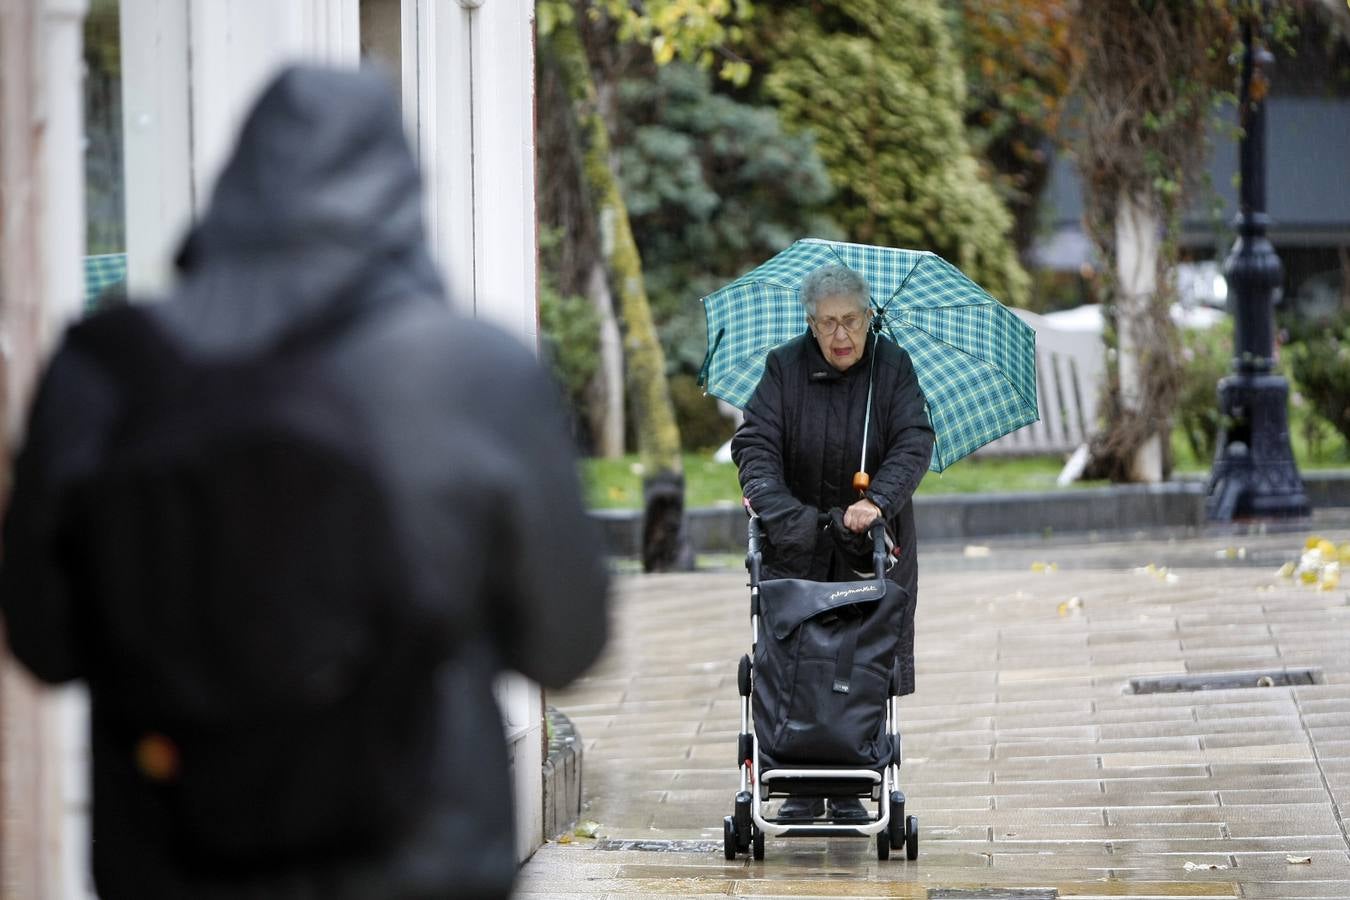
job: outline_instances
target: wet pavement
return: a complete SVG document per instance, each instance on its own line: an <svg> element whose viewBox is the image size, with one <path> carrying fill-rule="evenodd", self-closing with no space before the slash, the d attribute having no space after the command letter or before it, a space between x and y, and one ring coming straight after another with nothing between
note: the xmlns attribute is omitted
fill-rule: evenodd
<svg viewBox="0 0 1350 900"><path fill-rule="evenodd" d="M585 816L599 824L598 838L549 843L522 869L518 897L703 897L1102 898L1350 898L1350 857L1345 818L1350 802L1350 595L1275 577L1279 563L1297 558L1308 532L1090 544L1035 542L940 547L922 554L917 637L918 692L900 703L906 755L900 776L921 831L919 859L878 861L871 840L769 839L764 861L723 861L720 819L733 810L735 738L739 722L734 663L749 646L748 597L742 572L624 578L616 599L614 639L601 663L575 686L548 699L569 715L584 739ZM1319 669L1321 684L1139 695L1125 691L1131 677L1295 668ZM1321 531L1337 544L1350 540L1342 524Z"/></svg>

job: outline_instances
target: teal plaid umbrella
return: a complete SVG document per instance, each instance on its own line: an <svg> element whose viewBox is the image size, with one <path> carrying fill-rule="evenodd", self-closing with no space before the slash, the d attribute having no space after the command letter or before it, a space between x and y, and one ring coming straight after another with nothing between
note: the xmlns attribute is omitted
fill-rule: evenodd
<svg viewBox="0 0 1350 900"><path fill-rule="evenodd" d="M759 382L769 350L803 333L807 324L799 299L800 282L813 270L828 264L845 265L866 277L883 332L910 353L937 440L930 468L939 472L985 444L1038 419L1034 331L960 271L933 253L809 239L797 242L747 274L703 299L709 346L701 377L708 393L743 408Z"/></svg>
<svg viewBox="0 0 1350 900"><path fill-rule="evenodd" d="M124 283L126 278L127 258L125 253L84 256L85 304L87 310L94 309L104 291Z"/></svg>

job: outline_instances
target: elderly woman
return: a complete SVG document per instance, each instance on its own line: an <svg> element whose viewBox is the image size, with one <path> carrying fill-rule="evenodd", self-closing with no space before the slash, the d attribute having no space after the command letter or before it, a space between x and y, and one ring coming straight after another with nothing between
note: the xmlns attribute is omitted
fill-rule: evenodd
<svg viewBox="0 0 1350 900"><path fill-rule="evenodd" d="M868 284L859 273L841 266L825 266L807 275L800 289L810 331L773 350L731 446L743 493L761 519L767 539L762 572L765 578L802 578L820 581L854 580L860 554L863 568L870 568L865 532L878 517L884 519L896 542L899 556L887 576L909 593L899 654L900 693L913 693L913 615L917 589L914 518L910 499L929 466L934 437L908 352L873 333ZM861 498L851 484L860 460L870 381L872 405L866 461L870 484ZM793 798L784 804L780 817L820 816L820 802ZM831 800L831 817L842 819L867 815L857 799Z"/></svg>

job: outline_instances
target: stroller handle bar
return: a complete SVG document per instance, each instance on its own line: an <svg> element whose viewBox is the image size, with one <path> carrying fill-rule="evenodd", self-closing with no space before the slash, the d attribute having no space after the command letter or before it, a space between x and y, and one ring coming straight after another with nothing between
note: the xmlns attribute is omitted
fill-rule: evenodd
<svg viewBox="0 0 1350 900"><path fill-rule="evenodd" d="M760 518L747 504L746 509L749 515L746 566L751 578L751 585L759 585L764 537L763 527ZM868 531L873 543L872 561L876 578L880 580L884 578L888 569L888 554L885 521L879 517L869 527Z"/></svg>

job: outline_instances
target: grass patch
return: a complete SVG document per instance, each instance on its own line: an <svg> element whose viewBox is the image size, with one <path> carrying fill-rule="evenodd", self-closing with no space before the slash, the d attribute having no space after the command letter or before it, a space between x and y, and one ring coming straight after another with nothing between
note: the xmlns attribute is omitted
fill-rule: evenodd
<svg viewBox="0 0 1350 900"><path fill-rule="evenodd" d="M1345 439L1327 422L1291 404L1289 428L1291 446L1298 469L1307 471L1341 469L1350 466L1350 448ZM1180 431L1174 430L1171 443L1175 474L1206 475L1212 464L1212 459L1198 459Z"/></svg>
<svg viewBox="0 0 1350 900"><path fill-rule="evenodd" d="M642 506L642 469L635 454L615 459L585 459L581 465L588 506L598 509L636 509ZM741 495L735 465L728 463L716 463L711 458L711 453L684 454L683 461L686 489L686 508L696 508L739 504Z"/></svg>
<svg viewBox="0 0 1350 900"><path fill-rule="evenodd" d="M966 458L940 474L928 472L920 486L918 494L947 494L1040 491L1054 489L1064 461L1057 457L1011 458ZM583 476L589 507L599 509L635 509L641 506L641 468L635 455L613 460L589 459L583 462ZM686 504L688 508L739 505L741 494L734 464L713 462L708 454L687 454L683 457L686 483ZM1075 487L1098 486L1105 482L1079 482Z"/></svg>
<svg viewBox="0 0 1350 900"><path fill-rule="evenodd" d="M1065 461L1058 456L1016 458L967 457L940 474L928 472L917 491L921 495L1030 492L1057 490L1056 480ZM614 460L588 459L581 464L588 505L597 509L637 509L641 507L641 469L635 454ZM1350 466L1350 445L1329 425L1291 402L1290 439L1299 470L1335 469ZM734 464L713 462L711 451L683 456L686 485L686 508L700 508L740 504L741 494ZM1212 461L1196 458L1180 429L1171 435L1175 474L1193 477L1207 474ZM1105 486L1108 481L1079 482L1071 488Z"/></svg>

